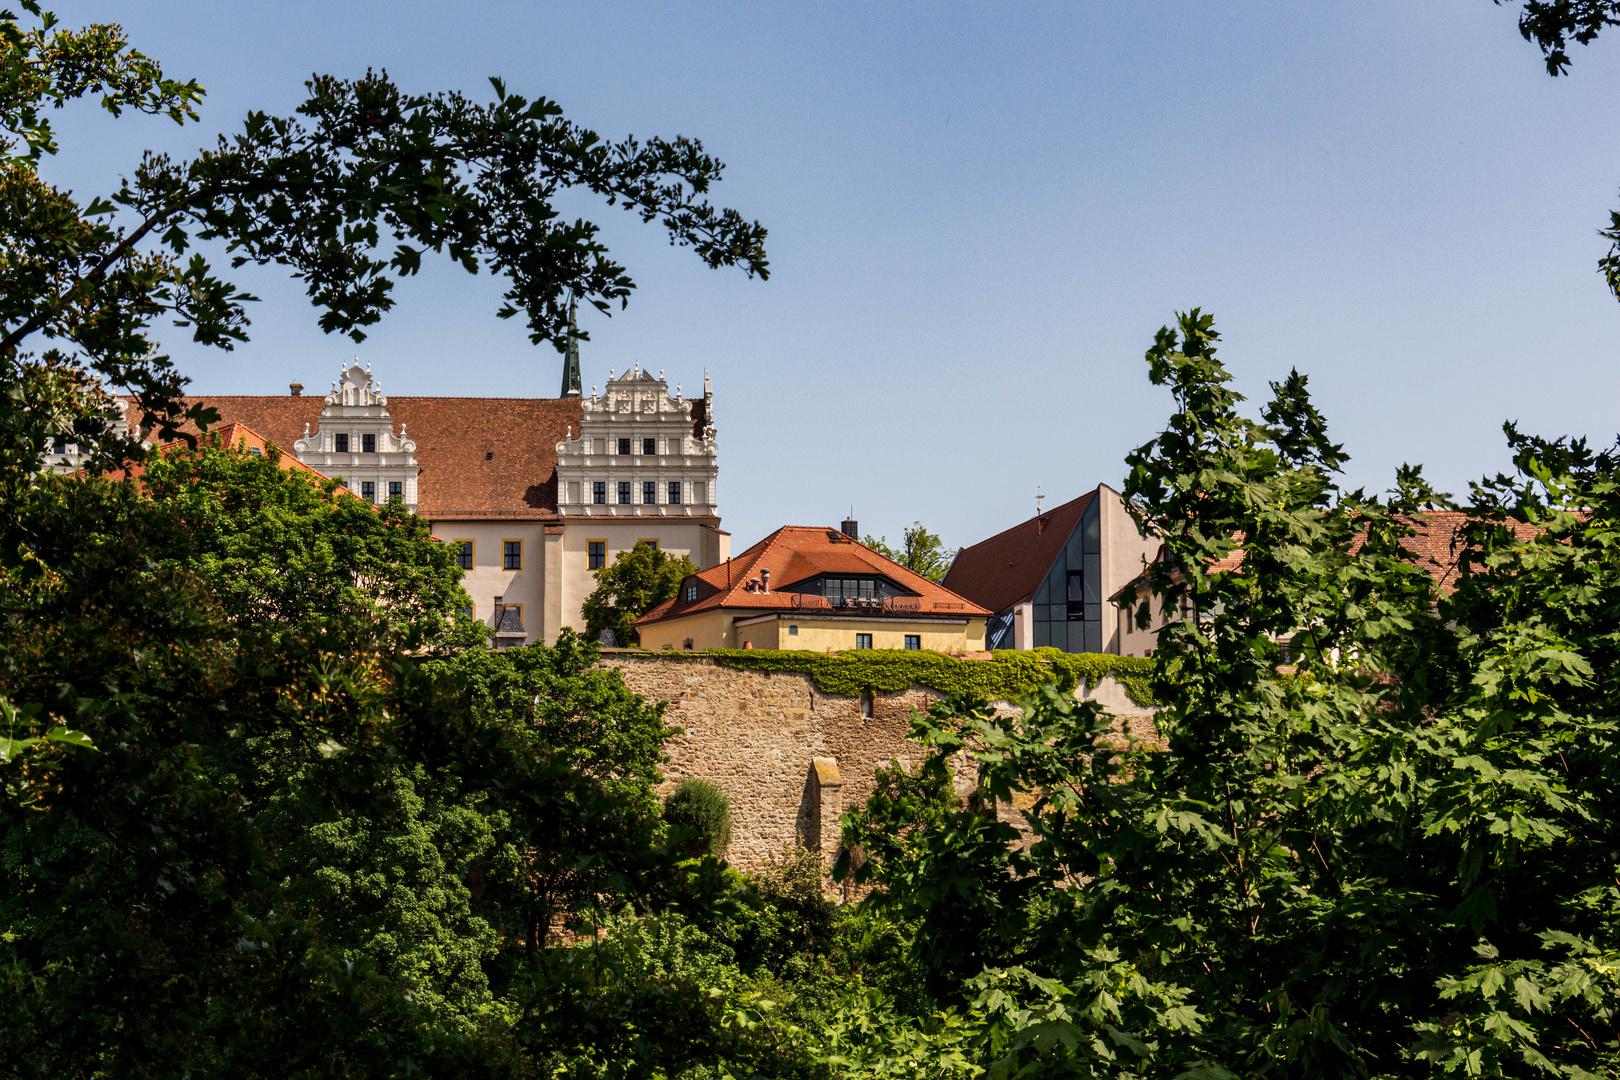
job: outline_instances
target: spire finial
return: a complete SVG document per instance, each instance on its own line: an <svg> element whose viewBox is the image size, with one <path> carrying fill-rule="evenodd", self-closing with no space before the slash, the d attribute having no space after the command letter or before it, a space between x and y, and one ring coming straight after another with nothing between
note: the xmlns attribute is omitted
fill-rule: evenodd
<svg viewBox="0 0 1620 1080"><path fill-rule="evenodd" d="M577 331L577 299L571 295L569 310L569 325L561 392L560 396L564 398L577 398L582 397L579 353Z"/></svg>

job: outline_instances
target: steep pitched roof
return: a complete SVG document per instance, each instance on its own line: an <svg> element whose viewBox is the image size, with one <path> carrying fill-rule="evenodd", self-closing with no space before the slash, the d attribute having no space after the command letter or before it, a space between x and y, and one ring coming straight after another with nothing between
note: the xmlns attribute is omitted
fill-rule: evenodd
<svg viewBox="0 0 1620 1080"><path fill-rule="evenodd" d="M718 608L765 611L795 608L823 603L819 597L804 597L789 588L823 573L881 575L917 596L902 598L902 611L917 618L987 616L990 612L833 529L822 527L787 526L779 529L731 560L687 578L676 597L659 605L637 620L638 624L679 617ZM749 583L760 581L768 569L771 592L749 591ZM698 586L698 595L692 602L684 599L687 586Z"/></svg>
<svg viewBox="0 0 1620 1080"><path fill-rule="evenodd" d="M577 436L583 414L580 399L420 397L390 396L386 407L396 426L404 425L409 438L416 442L420 468L417 514L432 520L507 518L553 518L557 516L556 443L564 439L570 424ZM263 395L216 395L183 399L214 406L224 423L237 422L247 425L292 456L294 440L317 428L324 401L323 396Z"/></svg>
<svg viewBox="0 0 1620 1080"><path fill-rule="evenodd" d="M1092 491L1023 522L959 552L943 582L945 586L993 612L1001 612L1033 597L1096 494Z"/></svg>

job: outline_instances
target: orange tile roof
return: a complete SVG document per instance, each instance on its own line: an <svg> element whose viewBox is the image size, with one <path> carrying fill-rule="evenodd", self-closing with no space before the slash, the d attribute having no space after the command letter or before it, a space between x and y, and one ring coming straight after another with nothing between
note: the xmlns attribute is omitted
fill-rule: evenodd
<svg viewBox="0 0 1620 1080"><path fill-rule="evenodd" d="M788 526L779 529L734 558L686 579L676 597L662 603L636 621L646 623L717 609L762 611L800 609L825 604L820 597L790 592L792 586L824 573L880 575L917 596L901 598L905 606L896 609L917 618L989 616L988 610L913 572L832 528ZM750 583L759 583L768 569L771 592L749 591ZM695 583L699 590L695 600L685 601L685 589Z"/></svg>
<svg viewBox="0 0 1620 1080"><path fill-rule="evenodd" d="M556 443L565 439L570 424L577 437L583 412L579 399L422 397L390 396L386 406L397 430L401 425L416 444L419 467L417 514L433 520L508 518L552 519L557 517ZM222 423L240 422L261 433L291 456L294 440L317 429L324 395L288 395L219 395L184 398L184 402L211 405L219 412ZM702 399L696 400L694 415L702 413Z"/></svg>
<svg viewBox="0 0 1620 1080"><path fill-rule="evenodd" d="M994 612L1002 612L1033 597L1096 493L1092 491L1023 522L959 552L943 582L945 586Z"/></svg>

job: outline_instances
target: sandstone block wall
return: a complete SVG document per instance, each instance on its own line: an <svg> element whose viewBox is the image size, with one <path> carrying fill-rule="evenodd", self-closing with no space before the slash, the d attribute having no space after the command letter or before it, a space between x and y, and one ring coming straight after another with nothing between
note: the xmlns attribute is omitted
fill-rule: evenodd
<svg viewBox="0 0 1620 1080"><path fill-rule="evenodd" d="M924 711L940 694L917 685L901 693L846 697L821 694L804 674L742 671L724 667L704 655L616 650L603 652L602 665L619 671L628 687L648 699L669 702L666 722L685 731L668 742L665 792L688 775L708 780L729 794L733 810L732 864L745 868L758 866L793 843L823 853L830 863L838 851L840 813L863 802L874 791L876 771L896 759L909 765L921 749L906 740L913 711ZM1110 679L1091 692L1139 738L1152 738L1151 715L1133 704ZM959 775L959 782L971 787L972 775Z"/></svg>

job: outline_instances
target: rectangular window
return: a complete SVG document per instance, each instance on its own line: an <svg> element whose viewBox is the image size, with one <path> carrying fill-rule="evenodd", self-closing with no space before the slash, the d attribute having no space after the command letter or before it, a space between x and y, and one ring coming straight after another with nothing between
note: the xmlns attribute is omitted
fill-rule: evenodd
<svg viewBox="0 0 1620 1080"><path fill-rule="evenodd" d="M788 628L789 636L797 636L799 633L799 627L795 624L790 624Z"/></svg>
<svg viewBox="0 0 1620 1080"><path fill-rule="evenodd" d="M522 570L522 540L503 540L503 570Z"/></svg>
<svg viewBox="0 0 1620 1080"><path fill-rule="evenodd" d="M824 581L824 594L830 602L836 604L844 601L860 599L867 600L876 599L879 595L878 582L869 578L849 578L827 577Z"/></svg>
<svg viewBox="0 0 1620 1080"><path fill-rule="evenodd" d="M606 540L587 540L588 556L588 569L594 570L603 568L606 564Z"/></svg>
<svg viewBox="0 0 1620 1080"><path fill-rule="evenodd" d="M684 598L686 602L692 602L696 600L698 590L696 584L685 587ZM796 628L793 628L793 632L796 633Z"/></svg>
<svg viewBox="0 0 1620 1080"><path fill-rule="evenodd" d="M361 483L361 495L364 500L370 503L375 503L375 482L365 481Z"/></svg>
<svg viewBox="0 0 1620 1080"><path fill-rule="evenodd" d="M904 636L904 648L907 650L921 650L921 640L920 635L908 634Z"/></svg>
<svg viewBox="0 0 1620 1080"><path fill-rule="evenodd" d="M607 500L606 493L606 482L593 482L592 488L593 504L606 504Z"/></svg>
<svg viewBox="0 0 1620 1080"><path fill-rule="evenodd" d="M459 568L463 570L472 570L474 565L475 541L470 539L457 539L452 541L456 555L456 561Z"/></svg>
<svg viewBox="0 0 1620 1080"><path fill-rule="evenodd" d="M605 455L606 451L606 439L598 438L592 441L592 450L595 455Z"/></svg>
<svg viewBox="0 0 1620 1080"><path fill-rule="evenodd" d="M631 483L627 481L620 481L618 484L618 503L622 505L631 505Z"/></svg>
<svg viewBox="0 0 1620 1080"><path fill-rule="evenodd" d="M349 450L349 436L345 433L339 433L334 436L334 444L335 452L340 453L347 453Z"/></svg>
<svg viewBox="0 0 1620 1080"><path fill-rule="evenodd" d="M388 483L388 491L390 500L401 500L403 495L403 482L399 481L392 481Z"/></svg>
<svg viewBox="0 0 1620 1080"><path fill-rule="evenodd" d="M668 503L671 505L681 505L682 486L680 481L672 481L668 483Z"/></svg>
<svg viewBox="0 0 1620 1080"><path fill-rule="evenodd" d="M646 456L656 456L656 439L652 438L642 438L642 454Z"/></svg>
<svg viewBox="0 0 1620 1080"><path fill-rule="evenodd" d="M858 633L855 635L856 641L855 649L860 650L869 650L873 648L872 641L872 635L869 633Z"/></svg>
<svg viewBox="0 0 1620 1080"><path fill-rule="evenodd" d="M458 607L455 609L455 613L470 619L474 618L474 607L470 606Z"/></svg>
<svg viewBox="0 0 1620 1080"><path fill-rule="evenodd" d="M629 456L631 453L631 439L627 438L619 438L617 441L617 451L620 456Z"/></svg>
<svg viewBox="0 0 1620 1080"><path fill-rule="evenodd" d="M376 438L375 434L362 434L362 453L376 453Z"/></svg>
<svg viewBox="0 0 1620 1080"><path fill-rule="evenodd" d="M567 500L569 504L576 505L580 503L580 482L576 481L572 481L567 483L566 494Z"/></svg>
<svg viewBox="0 0 1620 1080"><path fill-rule="evenodd" d="M1082 621L1085 617L1085 610L1083 586L1083 572L1071 570L1067 572L1067 607L1066 612L1068 621Z"/></svg>
<svg viewBox="0 0 1620 1080"><path fill-rule="evenodd" d="M641 538L636 541L638 546L646 546L653 550L659 550L660 546L660 541L656 538Z"/></svg>
<svg viewBox="0 0 1620 1080"><path fill-rule="evenodd" d="M701 505L707 504L707 482L699 481L692 484L692 500L694 504Z"/></svg>
<svg viewBox="0 0 1620 1080"><path fill-rule="evenodd" d="M656 504L656 482L649 482L642 482L642 503L649 505Z"/></svg>

